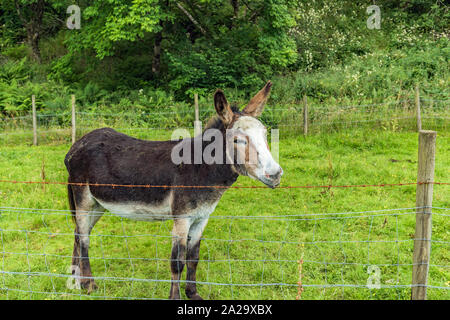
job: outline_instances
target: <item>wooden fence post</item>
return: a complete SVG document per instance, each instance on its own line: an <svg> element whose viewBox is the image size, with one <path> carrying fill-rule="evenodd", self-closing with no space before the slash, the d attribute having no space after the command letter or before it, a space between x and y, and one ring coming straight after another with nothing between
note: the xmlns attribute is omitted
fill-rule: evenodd
<svg viewBox="0 0 450 320"><path fill-rule="evenodd" d="M420 96L419 90L419 86L417 83L415 90L415 97L416 111L417 125L417 129L418 131L422 130L421 115Z"/></svg>
<svg viewBox="0 0 450 320"><path fill-rule="evenodd" d="M74 144L76 140L76 120L75 103L75 95L71 95L71 99L72 103L71 102L72 110L72 144Z"/></svg>
<svg viewBox="0 0 450 320"><path fill-rule="evenodd" d="M303 100L304 104L303 111L303 132L305 136L307 135L308 131L308 110L307 97L305 93Z"/></svg>
<svg viewBox="0 0 450 320"><path fill-rule="evenodd" d="M436 140L436 132L421 130L419 134L418 165L418 170L416 196L416 225L415 230L413 260L411 300L425 300L427 296L427 280L431 247L432 219L433 184L434 178L435 158Z"/></svg>
<svg viewBox="0 0 450 320"><path fill-rule="evenodd" d="M32 95L32 113L33 131L33 145L37 146L37 119L36 110L35 99L35 95Z"/></svg>
<svg viewBox="0 0 450 320"><path fill-rule="evenodd" d="M201 133L201 123L199 120L199 111L198 98L198 94L196 93L194 93L194 104L195 112L194 131L194 136L196 136Z"/></svg>

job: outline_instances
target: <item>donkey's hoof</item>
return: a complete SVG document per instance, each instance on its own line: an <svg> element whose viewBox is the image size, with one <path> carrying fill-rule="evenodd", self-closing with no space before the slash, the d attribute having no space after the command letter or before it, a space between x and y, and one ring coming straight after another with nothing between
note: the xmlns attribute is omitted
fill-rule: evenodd
<svg viewBox="0 0 450 320"><path fill-rule="evenodd" d="M193 300L203 300L203 299L198 293L194 293L196 294L193 294L187 297L190 299Z"/></svg>
<svg viewBox="0 0 450 320"><path fill-rule="evenodd" d="M94 291L98 289L98 287L94 281L92 280L88 280L90 281L81 282L81 286L83 289L87 289L87 293L90 294Z"/></svg>

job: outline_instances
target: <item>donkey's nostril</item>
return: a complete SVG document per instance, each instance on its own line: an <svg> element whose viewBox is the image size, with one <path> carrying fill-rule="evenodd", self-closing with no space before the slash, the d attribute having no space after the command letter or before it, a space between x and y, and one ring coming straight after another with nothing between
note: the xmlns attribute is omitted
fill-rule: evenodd
<svg viewBox="0 0 450 320"><path fill-rule="evenodd" d="M264 173L265 177L272 180L276 180L280 179L283 173L283 172L282 168L278 165L276 167L274 166L265 169ZM274 170L269 170L272 169L276 169L276 171Z"/></svg>
<svg viewBox="0 0 450 320"><path fill-rule="evenodd" d="M280 178L283 172L281 171L279 171L274 174L269 174L266 172L265 171L265 176L270 179L274 180Z"/></svg>

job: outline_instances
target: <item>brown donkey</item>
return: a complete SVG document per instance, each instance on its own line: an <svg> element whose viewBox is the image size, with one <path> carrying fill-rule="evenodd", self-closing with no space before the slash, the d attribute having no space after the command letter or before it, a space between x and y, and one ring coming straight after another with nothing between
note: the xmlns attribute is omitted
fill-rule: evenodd
<svg viewBox="0 0 450 320"><path fill-rule="evenodd" d="M136 139L109 128L97 129L87 134L75 143L65 157L65 164L69 173L68 193L70 206L76 226L72 265L80 270L80 286L90 292L97 287L92 276L88 253L90 232L105 210L123 217L138 220L174 219L171 261L172 280L169 299L180 299L180 277L186 263L187 271L185 292L189 299L201 299L196 287L196 270L198 262L201 236L209 218L226 189L234 183L239 175L245 175L258 180L272 188L279 184L283 171L273 158L268 147L265 127L257 118L261 113L269 95L272 84L270 80L251 100L241 112L231 108L222 91L218 90L213 97L217 116L210 121L201 135L193 138L165 141L148 141ZM99 184L165 186L167 187L123 187L97 186ZM206 161L205 152L213 150L213 161ZM174 161L174 154L179 155L183 152L183 162ZM176 186L212 186L209 188L181 188ZM206 163L199 161L198 153L202 153ZM187 150L193 150L192 154L187 154ZM212 143L211 135L215 137Z"/></svg>

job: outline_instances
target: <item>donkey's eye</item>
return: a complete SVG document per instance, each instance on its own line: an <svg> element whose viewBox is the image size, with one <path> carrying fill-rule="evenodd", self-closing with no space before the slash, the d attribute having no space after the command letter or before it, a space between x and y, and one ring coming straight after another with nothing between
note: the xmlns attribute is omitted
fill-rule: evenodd
<svg viewBox="0 0 450 320"><path fill-rule="evenodd" d="M235 138L234 141L234 143L239 144L247 144L247 141L242 139Z"/></svg>

